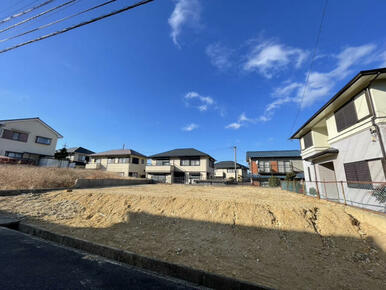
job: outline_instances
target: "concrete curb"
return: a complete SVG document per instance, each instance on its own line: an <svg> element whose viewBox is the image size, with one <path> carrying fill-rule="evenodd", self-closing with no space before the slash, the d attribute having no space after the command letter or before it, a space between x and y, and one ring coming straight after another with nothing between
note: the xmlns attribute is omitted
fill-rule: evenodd
<svg viewBox="0 0 386 290"><path fill-rule="evenodd" d="M64 235L53 233L35 226L33 226L23 223L19 223L18 230L24 233L32 235L66 246L81 250L96 255L147 270L191 282L195 284L211 288L218 289L271 289L261 286L252 283L234 279L220 275L214 274L180 265L167 262L143 256L130 252L106 246L75 238Z"/></svg>

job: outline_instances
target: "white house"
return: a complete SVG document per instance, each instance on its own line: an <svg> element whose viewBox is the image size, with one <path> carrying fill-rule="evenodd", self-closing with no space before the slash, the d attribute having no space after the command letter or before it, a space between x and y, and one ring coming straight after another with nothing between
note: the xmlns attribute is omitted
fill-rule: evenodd
<svg viewBox="0 0 386 290"><path fill-rule="evenodd" d="M40 158L45 157L54 157L56 145L58 139L64 137L39 118L34 118L13 119L5 120L0 120L0 155L31 162L29 163L38 164Z"/></svg>
<svg viewBox="0 0 386 290"><path fill-rule="evenodd" d="M372 194L375 188L386 185L386 161L385 157L386 127L386 68L366 71L361 71L306 122L303 126L296 131L291 138L300 140L301 151L304 167L305 180L309 187L313 187L323 197L343 202L345 198L348 204L385 212L386 207L378 202ZM315 180L328 183L316 184Z"/></svg>

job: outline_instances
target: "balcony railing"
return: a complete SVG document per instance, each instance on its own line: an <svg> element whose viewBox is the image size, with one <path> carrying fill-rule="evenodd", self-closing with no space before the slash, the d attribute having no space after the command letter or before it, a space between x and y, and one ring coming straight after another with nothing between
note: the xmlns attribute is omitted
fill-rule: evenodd
<svg viewBox="0 0 386 290"><path fill-rule="evenodd" d="M291 172L293 172L293 165L287 166L279 166L275 167L270 165L269 167L265 166L264 167L262 166L260 167L259 165L258 172L261 173L276 173L283 174Z"/></svg>
<svg viewBox="0 0 386 290"><path fill-rule="evenodd" d="M146 168L146 172L149 173L170 173L174 170L174 166L172 165L147 165Z"/></svg>

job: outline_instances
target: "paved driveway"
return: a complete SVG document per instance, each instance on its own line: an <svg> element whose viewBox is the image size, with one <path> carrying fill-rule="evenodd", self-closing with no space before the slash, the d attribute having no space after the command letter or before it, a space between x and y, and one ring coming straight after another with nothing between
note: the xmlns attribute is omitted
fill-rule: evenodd
<svg viewBox="0 0 386 290"><path fill-rule="evenodd" d="M88 255L85 253L62 247L49 242L38 239L10 229L0 227L0 289L195 289L194 287L181 281L176 280L140 270L140 269L111 262L102 258Z"/></svg>

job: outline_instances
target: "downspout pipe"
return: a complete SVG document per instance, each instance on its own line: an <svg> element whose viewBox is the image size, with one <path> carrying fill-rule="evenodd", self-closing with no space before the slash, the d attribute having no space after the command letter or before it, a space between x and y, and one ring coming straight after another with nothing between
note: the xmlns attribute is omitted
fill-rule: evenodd
<svg viewBox="0 0 386 290"><path fill-rule="evenodd" d="M369 97L369 100L372 112L372 116L371 121L372 119L372 125L375 127L376 131L380 144L382 154L384 162L386 161L386 155L385 146L383 142L379 126L377 125L375 121L376 119L376 114L373 100L372 95L370 89L370 87L374 81L378 78L381 73L379 71L376 76L372 79L366 89L366 91Z"/></svg>

